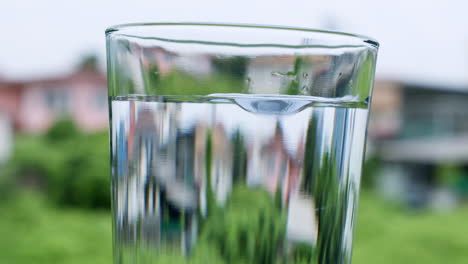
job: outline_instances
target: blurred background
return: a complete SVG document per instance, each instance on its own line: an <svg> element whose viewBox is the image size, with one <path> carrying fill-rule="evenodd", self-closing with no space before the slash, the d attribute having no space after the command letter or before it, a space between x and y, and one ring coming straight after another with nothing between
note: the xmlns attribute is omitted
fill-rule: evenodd
<svg viewBox="0 0 468 264"><path fill-rule="evenodd" d="M177 22L196 21L268 24L327 29L369 35L381 42L368 136L367 152L355 240L353 263L465 263L468 258L468 240L465 221L468 217L468 23L465 17L468 2L451 0L413 1L396 0L376 6L375 1L366 0L348 1L224 1L204 0L181 3L177 1L79 1L71 3L57 0L31 1L32 0L3 1L0 6L0 137L0 263L111 263L111 230L109 196L108 116L105 65L105 27L119 23L158 21Z"/></svg>

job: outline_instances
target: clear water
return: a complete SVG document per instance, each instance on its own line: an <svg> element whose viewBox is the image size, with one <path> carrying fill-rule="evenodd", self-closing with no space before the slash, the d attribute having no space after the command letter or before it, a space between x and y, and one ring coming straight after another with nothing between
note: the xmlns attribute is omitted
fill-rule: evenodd
<svg viewBox="0 0 468 264"><path fill-rule="evenodd" d="M328 264L349 263L354 219L362 165L368 109L365 103L356 102L352 97L329 99L311 97L216 94L208 96L189 97L185 96L137 96L112 98L112 150L115 263L123 264L132 263L226 263L315 263Z"/></svg>

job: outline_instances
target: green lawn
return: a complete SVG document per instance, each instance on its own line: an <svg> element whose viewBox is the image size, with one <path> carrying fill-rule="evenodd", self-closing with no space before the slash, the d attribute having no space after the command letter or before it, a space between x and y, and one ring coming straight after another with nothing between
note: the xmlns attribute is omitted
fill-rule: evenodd
<svg viewBox="0 0 468 264"><path fill-rule="evenodd" d="M67 264L76 264L91 263L96 264L111 263L111 233L110 216L108 212L88 211L69 209L58 209L48 205L36 195L22 195L22 197L6 203L0 204L0 263ZM468 217L468 208L464 207L448 214L426 213L412 213L380 201L370 194L364 194L361 200L355 243L353 263L389 264L398 263L415 263L434 264L445 263L456 264L467 263L468 257L468 229L466 225Z"/></svg>
<svg viewBox="0 0 468 264"><path fill-rule="evenodd" d="M89 211L65 209L57 209L48 205L36 195L29 194L4 204L0 204L0 263L11 264L86 264L106 264L111 263L112 256L111 233L111 227L110 216L108 212Z"/></svg>
<svg viewBox="0 0 468 264"><path fill-rule="evenodd" d="M468 263L468 207L464 206L452 212L446 213L424 212L411 212L388 204L378 200L375 195L366 194L361 196L358 218L358 222L355 234L355 244L353 256L353 263L389 264L394 263L436 264L445 263L455 264Z"/></svg>

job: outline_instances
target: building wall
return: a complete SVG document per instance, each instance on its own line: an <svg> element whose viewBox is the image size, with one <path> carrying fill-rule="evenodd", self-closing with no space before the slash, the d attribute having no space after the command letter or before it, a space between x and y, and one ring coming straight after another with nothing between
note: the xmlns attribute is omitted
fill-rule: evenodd
<svg viewBox="0 0 468 264"><path fill-rule="evenodd" d="M386 81L376 81L374 87L372 98L371 112L369 126L369 138L374 139L391 138L397 136L400 132L401 126L402 110L403 102L401 85L398 83Z"/></svg>
<svg viewBox="0 0 468 264"><path fill-rule="evenodd" d="M46 130L51 126L54 119L54 114L49 108L46 103L45 95L45 91L43 87L35 86L31 86L23 89L18 107L18 122L20 130L29 133L37 133L42 132Z"/></svg>
<svg viewBox="0 0 468 264"><path fill-rule="evenodd" d="M468 134L468 108L466 107L468 103L468 93L461 91L452 91L448 90L413 87L410 86L405 89L403 110L404 114L403 118L404 126L403 136L407 138L432 137L450 137Z"/></svg>
<svg viewBox="0 0 468 264"><path fill-rule="evenodd" d="M72 104L72 117L80 128L85 131L94 131L104 129L108 126L108 115L107 94L106 87L101 85L88 82L82 82L75 84L71 87L70 91L73 97Z"/></svg>
<svg viewBox="0 0 468 264"><path fill-rule="evenodd" d="M14 89L10 88L0 88L0 112L3 112L8 114L12 114L15 112L17 104L18 98L19 93Z"/></svg>
<svg viewBox="0 0 468 264"><path fill-rule="evenodd" d="M48 129L58 120L64 118L70 118L75 121L78 127L82 130L88 132L105 129L108 125L108 117L107 94L105 78L98 73L82 71L58 80L47 80L35 81L24 84L19 93L16 103L16 108L10 116L13 116L18 125L18 130L27 133L40 133L44 132Z"/></svg>

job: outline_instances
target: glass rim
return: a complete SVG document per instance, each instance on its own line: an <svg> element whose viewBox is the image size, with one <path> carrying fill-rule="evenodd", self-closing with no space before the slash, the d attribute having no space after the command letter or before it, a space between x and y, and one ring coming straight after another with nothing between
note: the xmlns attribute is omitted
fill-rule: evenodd
<svg viewBox="0 0 468 264"><path fill-rule="evenodd" d="M349 38L355 41L357 40L371 48L378 49L380 44L377 40L371 37L364 35L337 31L317 29L312 28L294 27L275 25L253 24L216 23L194 22L142 22L140 23L129 23L119 24L108 27L105 31L105 35L112 35L124 30L133 29L165 26L190 26L213 27L239 28L254 29L268 29L281 30L298 31L321 34L328 35L339 36ZM129 37L141 37L139 34L124 34Z"/></svg>

